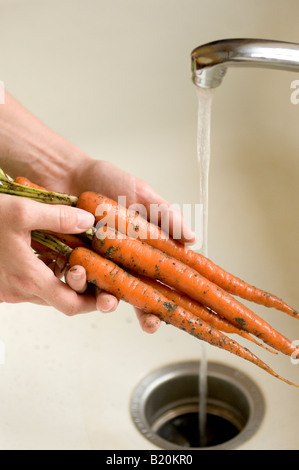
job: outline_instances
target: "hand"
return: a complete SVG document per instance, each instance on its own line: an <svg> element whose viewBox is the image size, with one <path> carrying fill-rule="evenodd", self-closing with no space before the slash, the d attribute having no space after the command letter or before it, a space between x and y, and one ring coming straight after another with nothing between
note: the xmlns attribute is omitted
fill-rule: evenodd
<svg viewBox="0 0 299 470"><path fill-rule="evenodd" d="M0 165L13 177L22 175L26 176L34 182L49 189L76 195L87 190L100 192L115 200L120 196L127 196L127 206L136 203L143 204L148 211L150 203L163 204L165 210L169 212L170 236L175 226L183 228L181 242L195 242L194 236L184 224L181 214L172 210L171 205L155 192L152 187L108 162L94 160L68 141L51 130L6 92L5 106L0 106ZM67 284L60 282L56 263L56 277L47 266L49 259L44 263L34 255L30 248L30 231L34 228L77 233L77 229L63 222L60 215L70 211L57 208L44 210L44 206L29 206L29 202L7 196L11 198L2 203L0 210L0 222L6 220L0 226L1 246L0 251L2 283L0 289L0 301L32 301L45 304L49 304L66 313L95 310L112 311L116 309L118 302L113 296L97 290L95 296L88 293L85 274L79 266L66 273ZM156 317L137 310L137 316L142 328L148 332L156 331L160 323ZM32 208L30 223L22 216L28 207ZM18 219L18 228L14 225ZM33 217L36 212L40 217ZM14 250L17 245L20 251ZM44 223L44 215L48 223Z"/></svg>
<svg viewBox="0 0 299 470"><path fill-rule="evenodd" d="M96 308L94 295L80 295L67 285L56 277L52 270L47 267L33 252L31 248L31 231L39 229L69 233L79 233L86 230L94 224L94 217L82 210L65 206L48 205L46 209L44 204L30 200L2 194L0 198L0 237L1 241L0 250L0 275L1 279L0 290L0 302L16 303L27 302L51 306L68 315L72 315L94 311Z"/></svg>

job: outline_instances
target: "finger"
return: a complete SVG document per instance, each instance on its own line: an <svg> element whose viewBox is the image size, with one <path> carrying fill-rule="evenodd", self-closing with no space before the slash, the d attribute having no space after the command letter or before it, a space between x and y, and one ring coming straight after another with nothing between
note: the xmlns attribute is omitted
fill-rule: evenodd
<svg viewBox="0 0 299 470"><path fill-rule="evenodd" d="M148 313L146 313L139 309L135 308L136 315L142 329L144 331L147 333L152 334L156 332L159 328L161 324L161 322L159 318L155 315Z"/></svg>
<svg viewBox="0 0 299 470"><path fill-rule="evenodd" d="M103 313L105 313L112 312L116 310L118 306L118 302L117 298L107 292L101 291L97 289L96 297L96 301L97 309Z"/></svg>
<svg viewBox="0 0 299 470"><path fill-rule="evenodd" d="M19 226L21 229L34 230L40 229L63 233L67 234L72 233L80 233L86 231L94 225L94 216L90 213L84 210L64 205L46 205L42 203L25 199L20 202L18 200L14 209L14 217L18 217L16 220L20 221Z"/></svg>
<svg viewBox="0 0 299 470"><path fill-rule="evenodd" d="M57 278L52 271L51 271L42 262L39 268L39 277L35 294L46 303L59 311L69 316L96 311L96 300L94 295L90 294L80 294L76 292L69 286L65 283Z"/></svg>
<svg viewBox="0 0 299 470"><path fill-rule="evenodd" d="M146 183L139 180L135 189L138 202L145 206L148 215L155 219L150 221L155 223L161 227L165 232L175 239L183 243L194 244L196 241L196 235L189 227L184 220L183 216L179 209L173 205L172 205L158 194L151 186Z"/></svg>
<svg viewBox="0 0 299 470"><path fill-rule="evenodd" d="M169 228L166 232L183 243L194 244L196 241L196 234L192 231L184 220L180 211L163 198L147 183L137 178L114 165L110 162L100 161L100 166L102 193L117 201L120 195L125 195L127 207L136 204L140 204L144 206L147 215L149 220L150 215L151 205L165 206L164 218L169 212ZM161 224L161 216L156 223Z"/></svg>
<svg viewBox="0 0 299 470"><path fill-rule="evenodd" d="M78 293L83 293L87 290L88 284L86 278L86 273L85 269L81 266L74 266L66 273L66 281L69 286ZM113 296L107 293L96 287L95 292L96 305L96 309L102 312L102 313L106 313L115 311L118 305L118 300Z"/></svg>
<svg viewBox="0 0 299 470"><path fill-rule="evenodd" d="M55 282L53 282L53 288L50 294L45 295L45 300L56 309L61 312L68 316L72 316L85 313L93 312L97 310L96 305L95 296L90 294L81 294L77 293L66 284L60 280L55 277Z"/></svg>
<svg viewBox="0 0 299 470"><path fill-rule="evenodd" d="M82 293L86 291L87 287L86 272L84 268L84 267L77 265L79 266L74 266L70 268L67 272L65 277L67 283L72 289L78 293Z"/></svg>
<svg viewBox="0 0 299 470"><path fill-rule="evenodd" d="M195 233L191 230L185 222L182 214L177 207L176 207L165 202L159 205L159 224L162 230L169 231L169 235L173 238L183 243L192 244L196 243L196 237Z"/></svg>

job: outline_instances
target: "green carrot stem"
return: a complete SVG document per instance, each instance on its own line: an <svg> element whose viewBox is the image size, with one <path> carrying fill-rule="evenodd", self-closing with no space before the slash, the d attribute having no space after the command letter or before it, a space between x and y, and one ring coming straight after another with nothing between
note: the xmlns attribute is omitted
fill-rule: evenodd
<svg viewBox="0 0 299 470"><path fill-rule="evenodd" d="M68 259L73 250L68 246L60 240L58 239L54 236L46 232L42 231L39 231L35 230L37 231L32 231L31 236L32 239L40 243L50 249L51 251L61 255Z"/></svg>
<svg viewBox="0 0 299 470"><path fill-rule="evenodd" d="M13 181L13 179L5 172L4 171L1 167L0 169L0 180L11 181Z"/></svg>
<svg viewBox="0 0 299 470"><path fill-rule="evenodd" d="M89 241L92 241L94 236L95 236L97 232L97 228L96 227L92 227L83 233L78 236L80 236L85 239Z"/></svg>
<svg viewBox="0 0 299 470"><path fill-rule="evenodd" d="M50 204L59 204L72 206L76 206L78 200L78 196L69 195L67 194L49 191L33 188L10 181L5 179L1 171L0 172L0 193L9 194L17 196L24 197L40 202Z"/></svg>

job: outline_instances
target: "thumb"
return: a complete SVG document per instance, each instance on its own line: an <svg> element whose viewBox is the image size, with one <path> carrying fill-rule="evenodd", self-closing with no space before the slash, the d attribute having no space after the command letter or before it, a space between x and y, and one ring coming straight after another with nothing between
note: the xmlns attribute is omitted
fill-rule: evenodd
<svg viewBox="0 0 299 470"><path fill-rule="evenodd" d="M37 229L48 230L63 233L78 233L86 231L94 225L95 220L93 215L85 210L63 205L48 205L43 203L32 201L27 201L29 204L26 210L30 211L25 221L26 228L29 230L39 230Z"/></svg>

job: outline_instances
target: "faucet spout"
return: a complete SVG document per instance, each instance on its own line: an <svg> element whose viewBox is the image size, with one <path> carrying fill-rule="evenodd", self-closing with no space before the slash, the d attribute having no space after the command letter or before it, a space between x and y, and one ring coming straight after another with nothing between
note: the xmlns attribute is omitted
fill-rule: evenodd
<svg viewBox="0 0 299 470"><path fill-rule="evenodd" d="M220 85L228 67L233 66L258 67L276 69L299 72L299 44L293 43L259 39L226 39L205 44L194 49L191 54L192 74L192 80L196 86L206 88L214 88Z"/></svg>

